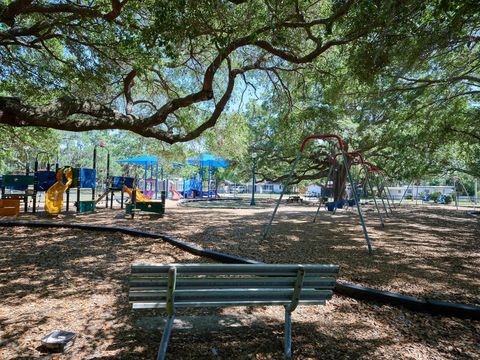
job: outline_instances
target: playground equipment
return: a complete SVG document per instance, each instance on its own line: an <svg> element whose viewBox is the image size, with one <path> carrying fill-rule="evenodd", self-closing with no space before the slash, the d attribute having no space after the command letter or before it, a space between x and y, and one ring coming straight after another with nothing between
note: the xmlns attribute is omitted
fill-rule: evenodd
<svg viewBox="0 0 480 360"><path fill-rule="evenodd" d="M333 134L322 134L320 135L314 135L306 137L302 142L298 152L297 151L296 157L292 165L291 169L275 207L271 217L266 227L263 236L263 240L267 237L270 231L272 223L287 187L291 182L293 175L295 169L302 156L305 147L309 141L316 139L323 139L321 140L334 139L338 144L338 148L342 157L346 173L348 177L348 181L353 184L352 176L349 168L347 156L347 145L340 136ZM357 210L368 249L368 253L372 255L372 249L370 240L363 216L363 214L358 199L357 193L355 187L352 185L352 190L354 197Z"/></svg>
<svg viewBox="0 0 480 360"><path fill-rule="evenodd" d="M134 197L139 205L137 208L142 208L144 203L151 202L148 207L149 211L159 212L163 213L164 209L159 208L155 201L158 197L160 192L158 183L160 179L159 175L161 174L161 181L163 181L164 169L163 165L160 165L160 158L155 156L147 155L125 159L117 160L118 163L131 164L143 167L144 172L143 177L140 181L135 181L134 177L116 176L110 176L110 154L107 149L107 170L105 186L105 190L99 198L95 200L95 192L92 193L93 209L101 200L106 199L106 207L108 208L110 200L110 208L113 208L113 201L115 196L115 192L121 191L121 200L115 199L120 203L122 210L124 207L124 193L130 194L130 203ZM96 167L96 151L97 147L94 148L94 170ZM104 148L106 148L102 141L98 146ZM126 205L130 209L131 205Z"/></svg>
<svg viewBox="0 0 480 360"><path fill-rule="evenodd" d="M132 218L134 218L136 212L141 211L146 212L150 212L162 215L165 213L165 203L166 195L165 186L165 182L163 182L160 201L156 200L152 200L142 194L142 192L137 189L135 182L132 188L128 188L127 186L123 185L123 191L129 194L131 201L126 204L126 213L131 215Z"/></svg>
<svg viewBox="0 0 480 360"><path fill-rule="evenodd" d="M373 188L370 181L369 174L372 170L379 171L373 165L363 160L363 155L359 152L348 152L344 154L349 158L353 160L349 162L348 167L350 170L351 165L361 165L362 169L365 173L365 181L372 193L376 209L379 216L380 222L382 227L384 227L384 223L383 218L378 206ZM326 203L325 208L329 211L335 213L337 209L341 209L345 206L354 206L356 202L361 200L354 197L353 199L345 200L341 199L336 201ZM331 170L335 167L336 160L338 156L342 155L342 151L334 155L331 160L331 165L329 173L329 178L331 174ZM353 193L358 193L355 182L349 182ZM322 204L320 202L317 209L313 222L315 222ZM385 204L382 197L382 202L386 212ZM327 180L328 183L328 177Z"/></svg>
<svg viewBox="0 0 480 360"><path fill-rule="evenodd" d="M94 211L99 202L105 199L107 209L110 201L110 208L112 208L116 190L121 192L121 208L124 208L124 197L123 184L132 189L134 180L132 177L110 176L110 154L107 149L105 188L100 196L96 199L97 173L97 146L105 149L105 144L101 141L93 150L93 169L65 167L65 172L60 174L58 162L53 167L46 152L40 152L36 155L33 170L31 171L28 162L25 167L24 174L6 174L0 180L1 200L13 200L0 203L0 213L16 215L16 204L23 201L25 213L29 210L29 198L32 198L32 212L36 213L38 209L37 201L41 192L45 192L45 210L51 214L59 214L65 201L65 211L69 211L71 191L76 190L76 200L74 204L78 213ZM82 198L82 189L91 189L91 199L85 199L85 194ZM40 165L40 161L43 157L44 163L42 168Z"/></svg>
<svg viewBox="0 0 480 360"><path fill-rule="evenodd" d="M73 174L72 169L69 167L60 169L56 173L56 181L47 191L45 195L45 209L49 214L53 215L57 215L61 212L63 205L63 196L65 192L70 186L73 180ZM63 178L65 174L66 181L67 182L63 183Z"/></svg>
<svg viewBox="0 0 480 360"><path fill-rule="evenodd" d="M142 196L152 199L158 199L160 193L158 181L165 181L165 187L164 189L166 194L172 193L172 200L178 200L181 198L206 197L210 198L214 197L218 197L217 190L217 180L213 178L216 169L229 166L228 162L211 154L201 154L198 158L187 159L187 164L199 167L198 173L189 178L185 178L179 188L177 188L171 191L170 186L170 182L167 176L164 176L164 166L160 164L159 158L149 155L120 160L116 161L122 163L128 163L144 167L144 176L138 183L138 187L142 192ZM174 162L170 164L175 167L184 166L184 164Z"/></svg>
<svg viewBox="0 0 480 360"><path fill-rule="evenodd" d="M72 188L76 189L76 201L74 205L79 213L90 212L94 211L96 206L95 200L81 200L81 189L91 189L93 195L96 188L96 169L80 168L73 168L73 181L71 187ZM69 196L69 192L67 189L67 210L68 212Z"/></svg>
<svg viewBox="0 0 480 360"><path fill-rule="evenodd" d="M393 208L395 207L394 202L389 189L385 184L385 175L380 169L369 162L365 161L364 162L369 168L370 172L376 175L376 180L377 178L376 184L379 194L379 196L382 202L385 209L385 204L384 199L382 194L386 195L385 196L386 202L391 214L393 214ZM388 217L388 212L386 212L386 213ZM390 204L390 199L392 200Z"/></svg>
<svg viewBox="0 0 480 360"><path fill-rule="evenodd" d="M58 214L60 211L57 206L63 206L63 194L66 193L66 211L69 211L70 190L77 187L77 200L76 204L78 212L93 211L92 201L81 201L80 194L80 189L85 188L89 188L94 189L96 185L96 173L94 169L73 168L69 167L66 174L68 186L60 193L62 181L58 177L65 175L59 173L59 166L55 163L55 171L50 170L52 164L48 163L45 170L39 168L38 155L35 161L33 174L31 174L27 165L25 175L4 175L2 180L1 189L2 199L13 199L25 202L24 211L28 213L28 198L32 197L32 213L36 213L38 196L40 192L45 192L45 210L52 214ZM7 194L5 190L16 191L16 193Z"/></svg>
<svg viewBox="0 0 480 360"><path fill-rule="evenodd" d="M74 204L78 213L92 212L102 200L106 199L106 208L109 204L112 209L115 191L121 191L121 208L124 208L124 196L123 185L132 188L134 179L130 177L110 176L110 155L107 149L107 166L105 188L100 196L96 199L97 173L97 146L95 146L93 157L93 169L68 167L67 173L60 173L59 165L55 163L55 170L51 170L52 166L49 161L48 154L41 152L37 153L32 174L27 163L24 174L5 174L0 181L1 194L2 200L15 200L0 204L0 207L7 209L0 212L15 215L16 211L12 210L12 204L23 201L25 205L25 212L28 212L28 198L32 197L32 213L37 212L37 197L40 192L45 192L45 209L49 214L59 214L65 201L67 211L69 211L71 191L76 189L76 200ZM91 200L86 200L82 194L82 189L91 189ZM45 166L41 169L39 163L40 154L46 158ZM62 182L64 174L67 178L66 183ZM100 147L106 147L101 142ZM63 193L66 198L64 202ZM6 193L7 189L11 193ZM9 204L4 206L1 204Z"/></svg>
<svg viewBox="0 0 480 360"><path fill-rule="evenodd" d="M143 187L144 190L143 191L144 196L150 199L154 198L155 194L155 184L157 180L158 179L151 178L147 178L147 179L142 182L144 182Z"/></svg>
<svg viewBox="0 0 480 360"><path fill-rule="evenodd" d="M368 185L372 194L376 209L379 216L382 227L384 227L384 223L383 218L378 205L373 187L370 181L370 174L374 174L373 175L381 173L379 169L372 164L364 160L362 154L358 152L350 153L350 156L357 157L359 160L351 162L354 164L358 164L362 165L362 169L365 173L365 178ZM388 218L389 215L382 194L384 187L382 188L377 180L376 184L379 196L381 200L385 214ZM388 195L387 197L387 203L388 201ZM389 208L391 206L388 204Z"/></svg>
<svg viewBox="0 0 480 360"><path fill-rule="evenodd" d="M108 188L111 194L110 201L110 208L113 209L113 203L114 197L120 204L121 209L123 209L125 201L124 196L125 192L122 186L126 186L128 188L133 188L134 181L134 177L117 176L113 176L109 179ZM120 191L121 195L120 202L115 197L115 192ZM96 201L100 201L100 199Z"/></svg>
<svg viewBox="0 0 480 360"><path fill-rule="evenodd" d="M335 188L333 180L332 175L335 169L336 163L336 156L329 156L330 167L324 185L320 185L320 193L319 204L313 220L314 224L315 223L319 213L322 206L322 204L325 208L325 210L334 214L336 213L337 209L341 209L354 206L357 204L355 198L344 200L344 199L329 201L329 197L333 196L334 188ZM332 184L329 186L330 182Z"/></svg>
<svg viewBox="0 0 480 360"><path fill-rule="evenodd" d="M133 187L134 177L116 176L110 176L110 153L104 142L100 141L94 148L93 157L93 170L96 171L97 167L97 147L103 148L107 151L106 166L106 174L103 193L95 200L96 188L92 189L92 201L80 201L80 212L87 211L94 211L97 205L105 198L105 208L108 208L110 203L110 208L113 209L113 201L115 197L115 192L120 191L121 193L121 199L119 202L123 210L124 204L124 195L123 186ZM121 160L118 162L125 162L125 160Z"/></svg>
<svg viewBox="0 0 480 360"><path fill-rule="evenodd" d="M27 212L28 210L28 197L33 196L33 192L28 187L34 184L34 176L27 173L28 174L23 175L9 174L3 176L1 186L1 196L2 200L15 200L24 202L24 211ZM5 190L16 191L18 193L13 193L7 194Z"/></svg>
<svg viewBox="0 0 480 360"><path fill-rule="evenodd" d="M335 158L331 157L329 157L330 165L329 171L327 176L326 179L325 185L321 188L321 196L319 200L319 205L316 212L313 222L315 223L321 206L323 202L324 204L326 209L331 212L335 214L337 207L335 203L336 202L329 203L328 200L328 185L334 169L335 167ZM325 203L323 199L326 199ZM333 188L333 183L332 185L332 190ZM322 195L322 191L323 189L323 193Z"/></svg>
<svg viewBox="0 0 480 360"><path fill-rule="evenodd" d="M170 187L169 192L172 193L172 197L171 200L177 201L183 198L182 194L176 190L171 188Z"/></svg>
<svg viewBox="0 0 480 360"><path fill-rule="evenodd" d="M158 199L159 187L158 189L159 171L159 159L155 156L146 155L144 156L136 157L127 159L117 160L117 162L122 163L129 163L135 165L144 167L144 173L143 182L144 186L142 190L144 194L149 191L152 198ZM154 189L148 189L148 184L154 184ZM150 181L147 181L148 172L150 169ZM162 175L163 173L163 165L162 167ZM162 178L163 181L163 175Z"/></svg>
<svg viewBox="0 0 480 360"><path fill-rule="evenodd" d="M128 188L125 184L122 188L124 192L125 192L129 195L132 200L133 196L133 192L135 192L135 195L137 202L150 202L151 200L151 199L143 195L141 191L137 189Z"/></svg>
<svg viewBox="0 0 480 360"><path fill-rule="evenodd" d="M454 176L452 179L454 180L455 196L455 202L456 208L458 211L459 203L459 193L457 189L457 185L461 185L463 191L467 196L468 197L470 202L474 205L474 209L476 206L476 202L469 194L463 182L458 176Z"/></svg>
<svg viewBox="0 0 480 360"><path fill-rule="evenodd" d="M182 193L185 199L186 198L191 198L202 197L203 191L203 181L201 180L197 180L197 174L195 174L190 178L184 179L183 182L183 188Z"/></svg>
<svg viewBox="0 0 480 360"><path fill-rule="evenodd" d="M185 198L192 197L208 197L206 198L218 197L218 180L214 177L215 171L219 168L224 168L229 166L229 162L212 154L204 153L196 158L188 159L186 164L199 167L198 178L196 173L192 178L184 180L183 195ZM207 173L207 177L205 179L205 172ZM207 183L205 192L205 181Z"/></svg>
<svg viewBox="0 0 480 360"><path fill-rule="evenodd" d="M35 213L37 209L37 196L39 192L46 192L55 182L55 171L50 171L51 163L50 165L48 154L45 152L38 152L35 158L33 174L31 173L29 164L27 163L25 167L25 174L8 174L3 176L0 186L1 188L1 198L7 200L24 201L24 211L27 212L29 207L28 200L30 196L32 199L32 212ZM47 158L46 169L39 169L39 156L42 155ZM58 164L56 164L54 169L58 170ZM10 193L6 194L6 190L10 190Z"/></svg>
<svg viewBox="0 0 480 360"><path fill-rule="evenodd" d="M55 164L55 170L51 172L51 166L49 158L49 154L45 152L38 152L35 158L33 176L34 178L32 200L33 206L32 211L34 214L37 210L37 196L39 192L45 192L45 197L47 191L54 185L57 180L56 175L59 168L58 163ZM45 169L40 169L40 162L39 160L41 155L47 159Z"/></svg>

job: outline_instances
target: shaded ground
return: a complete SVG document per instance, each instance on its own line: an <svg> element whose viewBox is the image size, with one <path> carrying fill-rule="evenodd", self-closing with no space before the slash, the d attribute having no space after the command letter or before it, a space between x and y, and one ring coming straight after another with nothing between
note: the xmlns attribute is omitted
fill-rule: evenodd
<svg viewBox="0 0 480 360"><path fill-rule="evenodd" d="M334 215L322 210L316 223L312 223L315 212L314 206L289 205L281 207L272 229L272 236L263 241L261 235L271 210L217 209L180 211L172 209L169 216L175 220L169 232L207 247L266 262L333 263L341 265L341 279L359 284L421 297L427 297L476 304L480 304L480 221L464 212L449 210L438 207L418 207L406 206L396 211L394 216L387 218L385 228L381 228L372 206L365 210L369 234L374 248L374 256L368 256L364 237L355 211L339 211Z"/></svg>
<svg viewBox="0 0 480 360"><path fill-rule="evenodd" d="M339 213L333 217L324 211L315 225L311 223L315 207L296 205L281 208L270 239L261 241L261 232L272 208L244 209L215 209L169 208L165 218L141 216L133 220L125 219L119 211L102 211L94 215L66 216L53 221L82 222L150 229L174 235L183 240L242 256L270 262L340 263L342 279L375 287L410 294L479 304L479 241L478 220L462 213L429 208L404 208L381 229L374 214L367 210L367 219L376 255L368 257L358 220L353 214ZM154 313L134 314L127 303L129 264L139 261L172 262L199 262L204 260L180 251L158 240L138 238L119 234L57 229L1 228L0 283L0 359L51 358L39 351L40 337L56 329L72 330L81 334L74 346L62 359L154 359L161 335L161 323ZM387 306L380 306L335 295L327 306L299 307L294 314L293 338L297 359L339 359L376 358L451 359L480 357L480 323L474 321L434 317ZM176 324L169 348L171 359L282 359L283 311L278 307L243 308L186 311Z"/></svg>
<svg viewBox="0 0 480 360"><path fill-rule="evenodd" d="M273 208L273 200L257 200L258 208L198 208L178 207L171 201L165 217L142 215L133 220L125 217L121 211L103 210L93 215L63 216L58 221L125 226L162 232L176 236L182 240L199 244L205 247L261 261L275 263L291 262L304 263L332 263L341 265L340 280L411 295L480 305L480 220L464 212L439 206L420 206L404 205L385 221L385 229L381 227L373 206L363 207L367 225L374 251L373 257L368 255L364 236L355 210L339 210L335 216L322 209L316 223L312 222L316 209L315 204L296 204L282 205L273 224L271 235L268 239L262 241L262 234Z"/></svg>

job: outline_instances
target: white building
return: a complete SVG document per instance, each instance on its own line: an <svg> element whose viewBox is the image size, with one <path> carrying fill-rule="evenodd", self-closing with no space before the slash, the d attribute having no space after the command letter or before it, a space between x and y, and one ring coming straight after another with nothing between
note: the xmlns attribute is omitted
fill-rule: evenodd
<svg viewBox="0 0 480 360"><path fill-rule="evenodd" d="M264 193L265 194L279 194L281 193L283 189L283 185L280 183L266 182L262 182L260 183L256 183L255 186L255 192L260 194ZM252 184L251 182L247 184L246 183L247 191L245 192L251 192L252 190Z"/></svg>
<svg viewBox="0 0 480 360"><path fill-rule="evenodd" d="M415 185L411 185L410 187L406 186L386 187L390 194L392 198L396 200L400 200L405 193L405 197L409 195L415 198L420 198L426 195L431 194L435 192L439 192L443 195L448 195L456 192L454 186L443 186Z"/></svg>
<svg viewBox="0 0 480 360"><path fill-rule="evenodd" d="M320 196L322 192L322 187L319 185L312 184L312 185L307 186L306 191L307 194L311 194L316 196Z"/></svg>

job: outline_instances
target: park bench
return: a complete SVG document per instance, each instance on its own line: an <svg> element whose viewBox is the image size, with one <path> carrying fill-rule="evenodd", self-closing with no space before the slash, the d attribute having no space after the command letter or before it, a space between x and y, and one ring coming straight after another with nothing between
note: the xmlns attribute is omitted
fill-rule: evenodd
<svg viewBox="0 0 480 360"><path fill-rule="evenodd" d="M298 202L296 203L300 202L303 203L303 199L299 196L297 195L295 196L291 196L287 199L287 203L294 202Z"/></svg>
<svg viewBox="0 0 480 360"><path fill-rule="evenodd" d="M145 309L161 309L166 311L168 317L162 336L157 359L165 359L169 339L173 324L176 308L283 305L285 309L284 353L286 358L290 359L292 354L291 345L291 314L298 305L312 305L325 304L331 297L339 269L338 265L326 265L310 264L306 265L288 264L132 264L131 272L129 299L134 310Z"/></svg>

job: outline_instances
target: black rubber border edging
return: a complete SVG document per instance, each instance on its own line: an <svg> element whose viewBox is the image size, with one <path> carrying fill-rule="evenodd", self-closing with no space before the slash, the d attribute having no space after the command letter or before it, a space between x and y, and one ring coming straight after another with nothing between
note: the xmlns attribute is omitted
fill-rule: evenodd
<svg viewBox="0 0 480 360"><path fill-rule="evenodd" d="M480 320L480 307L473 305L434 300L432 299L419 299L414 297L391 292L383 291L358 285L347 283L337 282L334 289L336 293L359 300L365 300L383 303L398 307L404 307L412 311L429 313L433 315L447 316ZM185 242L169 235L121 227L102 226L98 225L54 223L48 222L7 221L5 222L0 222L0 226L11 227L21 226L45 228L65 228L112 232L118 232L129 235L161 239L172 245L195 255L226 263L240 263L249 264L262 263L251 259L247 259L221 252L205 249L195 244Z"/></svg>
<svg viewBox="0 0 480 360"><path fill-rule="evenodd" d="M429 313L433 315L448 316L460 318L466 318L476 320L480 320L480 307L474 305L450 302L431 299L421 299L411 296L391 292L383 291L371 288L353 284L336 282L335 292L342 295L360 300L374 301L387 304L398 307L401 306L413 311Z"/></svg>
<svg viewBox="0 0 480 360"><path fill-rule="evenodd" d="M249 263L253 264L258 262L254 260L245 259L232 255L212 250L207 250L194 244L185 242L168 235L128 228L124 227L102 226L98 225L80 224L50 223L52 222L31 222L21 221L13 222L9 221L5 222L0 222L0 226L11 227L21 226L43 228L66 228L97 231L114 232L118 232L129 235L160 239L178 248L198 256L206 257L220 262L229 263Z"/></svg>

